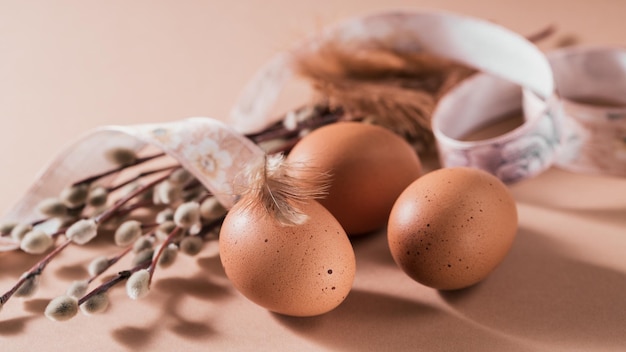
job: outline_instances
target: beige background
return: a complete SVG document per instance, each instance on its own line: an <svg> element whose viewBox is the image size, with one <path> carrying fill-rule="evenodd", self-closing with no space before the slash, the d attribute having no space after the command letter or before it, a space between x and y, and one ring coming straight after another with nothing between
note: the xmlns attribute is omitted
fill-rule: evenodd
<svg viewBox="0 0 626 352"><path fill-rule="evenodd" d="M29 301L12 300L0 313L0 344L3 351L36 350L164 350L427 350L532 351L623 350L626 345L626 179L579 175L552 169L542 176L511 187L519 205L520 231L509 257L485 282L468 290L444 294L421 286L400 273L387 251L384 234L355 241L358 271L354 291L340 308L322 317L303 319L282 318L251 304L234 291L223 274L213 248L208 248L197 258L183 258L174 267L160 272L155 289L145 301L131 302L119 288L113 292L114 304L105 315L93 317L80 316L64 324L54 324L40 315L49 299L63 292L69 281L86 275L76 264L85 264L90 256L108 246L103 242L66 253L59 262L51 265L36 297ZM38 171L69 142L96 126L172 120L197 115L224 118L247 80L273 54L288 47L299 38L341 18L391 8L440 8L493 20L525 35L555 23L560 34L543 45L549 47L562 35L575 35L585 43L626 45L626 1L573 1L559 0L498 1L250 1L0 1L0 214L7 210L34 181ZM33 258L4 253L0 257L0 291L4 291L33 262Z"/></svg>

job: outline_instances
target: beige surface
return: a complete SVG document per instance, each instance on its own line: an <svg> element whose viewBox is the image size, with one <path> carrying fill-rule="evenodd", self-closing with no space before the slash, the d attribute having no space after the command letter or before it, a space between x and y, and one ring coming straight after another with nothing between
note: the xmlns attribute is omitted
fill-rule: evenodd
<svg viewBox="0 0 626 352"><path fill-rule="evenodd" d="M145 301L131 302L120 288L112 292L113 305L105 315L90 317L80 315L65 324L53 324L40 314L50 298L62 293L69 282L86 274L78 265L107 246L102 240L82 250L69 251L49 267L36 298L27 301L13 300L0 312L0 342L2 351L141 350L426 350L532 351L543 350L623 350L626 345L626 179L579 175L552 169L544 175L512 187L520 212L520 229L512 250L502 265L484 283L467 290L444 294L418 285L399 271L390 257L383 234L354 241L358 269L354 290L340 308L324 316L307 319L284 318L265 311L236 294L224 276L213 248L208 248L197 258L183 258L173 267L159 272L154 291ZM564 34L574 33L587 43L626 44L625 1L380 1L163 1L5 1L0 1L0 160L2 166L0 212L6 211L34 180L37 172L69 141L98 125L170 120L196 115L224 118L246 80L271 56L304 35L344 17L382 9L436 7L490 19L525 34L555 23ZM0 255L0 291L4 291L34 259L14 254Z"/></svg>

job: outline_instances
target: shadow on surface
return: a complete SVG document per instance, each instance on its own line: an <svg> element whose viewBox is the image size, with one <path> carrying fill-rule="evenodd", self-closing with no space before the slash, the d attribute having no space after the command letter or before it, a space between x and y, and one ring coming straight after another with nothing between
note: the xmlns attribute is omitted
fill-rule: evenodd
<svg viewBox="0 0 626 352"><path fill-rule="evenodd" d="M135 348L141 348L147 345L151 340L154 335L158 332L157 325L153 324L152 326L139 328L130 326L121 327L113 330L112 334L114 339L120 343L128 347Z"/></svg>
<svg viewBox="0 0 626 352"><path fill-rule="evenodd" d="M297 333L325 346L329 346L331 350L352 351L437 351L468 350L495 351L529 351L518 344L510 341L507 336L489 331L432 306L392 296L357 290L353 290L344 303L332 312L316 317L298 318L272 314L277 320Z"/></svg>
<svg viewBox="0 0 626 352"><path fill-rule="evenodd" d="M192 277L180 278L164 278L153 283L155 294L159 295L158 299L164 303L159 309L159 314L150 322L142 327L126 326L118 328L112 332L113 338L121 344L131 348L141 349L149 345L156 336L167 331L186 338L195 339L206 339L214 334L214 330L207 320L194 321L187 318L181 311L180 305L187 299L191 297L195 299L206 300L216 300L226 297L229 291L227 287L211 282L201 273Z"/></svg>
<svg viewBox="0 0 626 352"><path fill-rule="evenodd" d="M525 339L532 339L575 347L613 347L626 346L626 276L622 273L577 260L566 255L560 245L536 233L520 229L512 250L498 269L483 283L469 289L439 293L448 303L466 317L482 325Z"/></svg>
<svg viewBox="0 0 626 352"><path fill-rule="evenodd" d="M34 318L33 316L23 317L15 318L7 320L0 320L0 334L5 336L10 335L16 335L22 333L24 330L26 323L30 320Z"/></svg>
<svg viewBox="0 0 626 352"><path fill-rule="evenodd" d="M55 271L54 275L58 278L65 280L82 280L90 276L84 266L74 265L66 265L60 267Z"/></svg>
<svg viewBox="0 0 626 352"><path fill-rule="evenodd" d="M43 315L45 311L45 309L50 301L50 299L31 299L23 302L24 311L25 310L31 313L40 314L38 315Z"/></svg>
<svg viewBox="0 0 626 352"><path fill-rule="evenodd" d="M161 279L155 282L155 286L158 291L173 298L185 296L185 295L194 297L203 300L214 300L226 297L229 293L229 288L209 281L207 276L197 275L190 278L169 278Z"/></svg>
<svg viewBox="0 0 626 352"><path fill-rule="evenodd" d="M200 268L204 269L205 273L210 276L216 276L226 278L226 275L221 263L219 256L211 256L209 257L203 257L199 258L196 262Z"/></svg>

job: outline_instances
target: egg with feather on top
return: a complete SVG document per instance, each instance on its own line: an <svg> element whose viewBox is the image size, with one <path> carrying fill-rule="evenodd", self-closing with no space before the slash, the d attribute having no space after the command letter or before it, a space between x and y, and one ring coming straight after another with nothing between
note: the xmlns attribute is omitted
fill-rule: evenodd
<svg viewBox="0 0 626 352"><path fill-rule="evenodd" d="M344 230L334 217L318 202L313 200L306 201L299 209L308 216L303 224L285 225L279 221L257 202L248 202L241 200L228 212L220 231L219 244L221 261L227 276L235 288L251 301L273 312L291 316L313 316L327 313L335 308L345 300L352 287L356 271L355 256L351 244Z"/></svg>

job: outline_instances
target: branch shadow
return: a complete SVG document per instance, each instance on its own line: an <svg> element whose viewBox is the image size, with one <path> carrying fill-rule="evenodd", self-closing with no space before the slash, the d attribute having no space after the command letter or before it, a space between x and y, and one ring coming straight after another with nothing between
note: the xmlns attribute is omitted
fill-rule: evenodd
<svg viewBox="0 0 626 352"><path fill-rule="evenodd" d="M182 278L165 278L154 282L155 289L158 293L160 301L165 302L159 309L161 313L149 325L140 327L130 326L124 326L114 330L111 335L117 342L129 348L138 349L144 349L163 329L185 338L198 339L206 339L215 334L215 329L208 323L206 319L199 321L190 320L180 312L180 305L189 297L202 300L217 300L222 299L229 295L230 291L227 287L212 282L200 273L192 277Z"/></svg>
<svg viewBox="0 0 626 352"><path fill-rule="evenodd" d="M172 298L187 296L190 296L202 300L215 300L227 297L230 293L230 288L217 284L209 280L206 276L201 275L197 275L190 278L166 278L155 282L155 286L158 291ZM168 298L166 307L170 306L175 307L170 301L175 301Z"/></svg>
<svg viewBox="0 0 626 352"><path fill-rule="evenodd" d="M531 231L520 229L512 250L499 268L480 284L464 290L440 292L441 297L464 316L479 324L525 339L535 340L580 348L582 346L615 348L626 346L626 274L610 269L601 267L569 257L559 248L559 244Z"/></svg>
<svg viewBox="0 0 626 352"><path fill-rule="evenodd" d="M26 317L21 317L5 320L0 320L0 335L8 336L11 335L17 335L23 332L26 326L27 322L37 317L35 316L24 316Z"/></svg>
<svg viewBox="0 0 626 352"><path fill-rule="evenodd" d="M49 303L51 299L30 299L23 302L23 306L25 311L36 314L43 316L45 309Z"/></svg>
<svg viewBox="0 0 626 352"><path fill-rule="evenodd" d="M142 327L124 326L116 329L112 331L112 337L118 342L130 348L137 349L144 347L152 340L154 335L158 332L157 330L158 324L154 323L147 327Z"/></svg>
<svg viewBox="0 0 626 352"><path fill-rule="evenodd" d="M90 276L84 266L74 265L66 265L60 267L56 270L54 274L59 278L65 280L80 280L84 279Z"/></svg>

